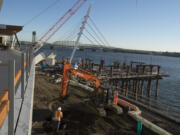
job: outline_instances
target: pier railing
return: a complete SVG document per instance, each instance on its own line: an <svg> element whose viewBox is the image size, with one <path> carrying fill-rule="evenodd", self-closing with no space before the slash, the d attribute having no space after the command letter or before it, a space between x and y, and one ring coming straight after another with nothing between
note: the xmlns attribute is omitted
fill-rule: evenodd
<svg viewBox="0 0 180 135"><path fill-rule="evenodd" d="M149 110L167 118L169 118L174 121L179 122L180 122L180 109L174 108L176 107L171 106L166 103L159 101L158 101L155 99L150 98L142 95L140 94L137 95L137 97L136 97L136 93L131 91L127 91L129 92L125 94L126 93L121 93L120 96L129 100L132 102L145 108L148 110Z"/></svg>
<svg viewBox="0 0 180 135"><path fill-rule="evenodd" d="M0 93L0 128L2 127L5 120L8 114L8 135L13 135L15 134L17 125L19 115L18 117L17 115L17 120L15 120L15 115L14 117L15 111L15 102L18 91L20 91L21 99L19 104L21 104L20 106L22 107L22 103L23 103L27 85L28 84L28 80L30 73L33 57L33 51L32 47L28 47L27 49L21 52L21 55L20 62L16 62L15 60L10 60L6 63L0 63L0 68L1 66L9 68L8 69L8 85L3 92L4 93ZM21 111L21 109L19 109L17 114L20 115ZM19 68L16 72L15 68L16 69Z"/></svg>

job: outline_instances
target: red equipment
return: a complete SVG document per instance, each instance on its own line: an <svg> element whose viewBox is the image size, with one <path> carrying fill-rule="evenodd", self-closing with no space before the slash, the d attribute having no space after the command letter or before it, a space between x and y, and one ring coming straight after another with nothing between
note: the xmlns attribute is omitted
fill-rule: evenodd
<svg viewBox="0 0 180 135"><path fill-rule="evenodd" d="M78 71L73 68L71 68L71 64L68 62L64 65L64 69L61 85L61 93L60 91L61 97L65 98L63 97L65 97L67 93L67 89L69 81L69 77L70 73L71 73L78 76L79 77L83 78L91 82L95 85L95 91L94 89L95 94L96 92L100 93L101 92L100 88L99 88L101 84L99 79L96 77L92 75L88 72L80 68L79 67L79 71Z"/></svg>
<svg viewBox="0 0 180 135"><path fill-rule="evenodd" d="M76 13L87 0L79 0L72 6L73 7L69 9L56 23L38 40L38 43L41 43L42 45L48 41L63 25Z"/></svg>

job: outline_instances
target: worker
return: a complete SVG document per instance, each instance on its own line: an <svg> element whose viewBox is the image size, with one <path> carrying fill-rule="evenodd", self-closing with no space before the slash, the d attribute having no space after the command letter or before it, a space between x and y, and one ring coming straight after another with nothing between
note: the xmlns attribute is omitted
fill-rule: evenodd
<svg viewBox="0 0 180 135"><path fill-rule="evenodd" d="M59 107L55 112L53 120L54 120L53 125L54 129L57 131L59 130L61 123L61 121L63 117L63 115L61 107Z"/></svg>
<svg viewBox="0 0 180 135"><path fill-rule="evenodd" d="M79 64L75 63L74 68L76 71L78 69L78 65Z"/></svg>

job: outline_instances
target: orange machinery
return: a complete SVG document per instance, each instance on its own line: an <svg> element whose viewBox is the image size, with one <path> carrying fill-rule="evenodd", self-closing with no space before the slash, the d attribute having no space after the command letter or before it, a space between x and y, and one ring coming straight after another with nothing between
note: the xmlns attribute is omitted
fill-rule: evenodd
<svg viewBox="0 0 180 135"><path fill-rule="evenodd" d="M100 90L101 83L99 79L95 76L92 75L92 74L85 70L81 68L78 68L78 72L76 69L72 68L71 69L71 65L70 62L67 62L64 66L64 70L62 78L61 86L61 90L60 93L62 98L66 97L67 93L68 83L69 85L69 79L70 73L71 73L78 76L79 77L83 78L93 83L95 87L94 91L95 95L96 93L101 94L102 92L101 88ZM117 106L118 98L118 92L116 92L118 91L114 92L113 97L113 104L116 104Z"/></svg>
<svg viewBox="0 0 180 135"><path fill-rule="evenodd" d="M63 98L67 95L67 91L69 80L70 73L71 73L78 76L79 77L83 78L91 82L95 85L95 89L94 92L96 93L98 93L96 92L101 93L101 91L100 87L101 83L99 79L96 77L92 75L90 75L92 74L80 68L77 68L80 70L78 71L73 68L71 68L71 66L70 62L67 62L64 66L64 70L62 78L61 87L61 91L60 93L62 98Z"/></svg>

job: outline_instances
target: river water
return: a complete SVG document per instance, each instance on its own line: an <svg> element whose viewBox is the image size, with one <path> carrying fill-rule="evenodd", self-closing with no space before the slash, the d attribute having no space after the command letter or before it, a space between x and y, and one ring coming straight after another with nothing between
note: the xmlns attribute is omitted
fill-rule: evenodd
<svg viewBox="0 0 180 135"><path fill-rule="evenodd" d="M126 63L130 63L130 61L144 62L147 64L157 64L161 66L161 72L165 72L169 74L170 76L163 79L159 81L159 95L157 99L159 101L167 103L169 105L177 108L180 109L180 58L164 56L161 56L151 55L126 53L108 52L104 52L101 50L97 50L94 52L90 49L86 49L82 51L77 50L73 60L75 62L77 62L78 58L88 58L92 59L95 63L99 63L101 59L105 59L105 65L111 64L116 60L120 61L122 63L125 59ZM58 48L50 49L46 47L45 47L40 50L41 51L45 52L46 56L52 52L56 53L57 56L56 59L61 59L63 55L65 58L70 57L71 53L72 53L72 49L66 48Z"/></svg>

